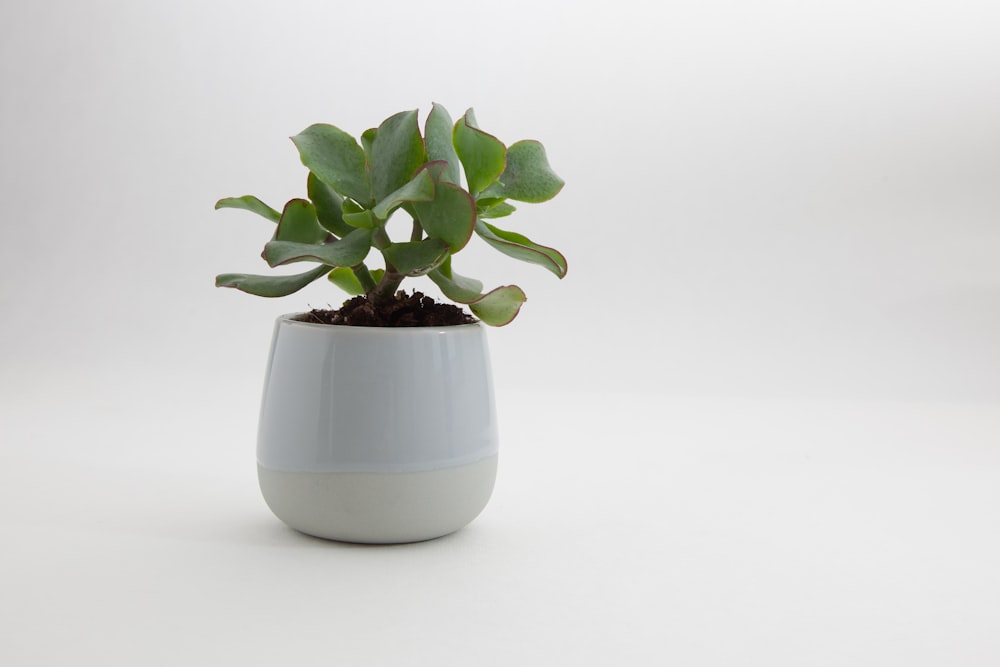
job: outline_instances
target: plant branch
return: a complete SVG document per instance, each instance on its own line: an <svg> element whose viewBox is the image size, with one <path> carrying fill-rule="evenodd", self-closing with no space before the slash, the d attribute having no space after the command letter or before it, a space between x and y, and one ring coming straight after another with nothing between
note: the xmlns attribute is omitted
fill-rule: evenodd
<svg viewBox="0 0 1000 667"><path fill-rule="evenodd" d="M367 266L363 262L350 268L358 279L366 293L369 293L375 290L377 286L375 281Z"/></svg>
<svg viewBox="0 0 1000 667"><path fill-rule="evenodd" d="M392 243L383 225L374 231L372 238L373 245L379 250L383 250Z"/></svg>
<svg viewBox="0 0 1000 667"><path fill-rule="evenodd" d="M392 300L405 276L393 270L389 270L387 262L387 269L381 280L375 288L366 292L366 297L373 303L384 303Z"/></svg>
<svg viewBox="0 0 1000 667"><path fill-rule="evenodd" d="M383 303L391 300L394 296L405 276L397 271L395 267L386 258L385 263L385 272L378 284L366 289L366 296L372 303ZM383 250L392 244L384 226L376 229L372 238L374 246L379 250Z"/></svg>

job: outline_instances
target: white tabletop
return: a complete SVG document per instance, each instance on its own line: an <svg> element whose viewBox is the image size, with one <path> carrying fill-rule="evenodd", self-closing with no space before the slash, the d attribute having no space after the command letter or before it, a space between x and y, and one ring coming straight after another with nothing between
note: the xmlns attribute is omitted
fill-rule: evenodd
<svg viewBox="0 0 1000 667"><path fill-rule="evenodd" d="M4 665L79 665L82 658L110 665L240 664L465 665L990 665L1000 656L1000 519L1000 407L981 404L525 393L501 395L501 472L492 502L474 524L451 536L420 544L376 548L327 542L294 533L270 514L254 485L252 387L198 411L205 390L168 383L152 393L119 391L97 381L75 409L69 399L83 384L63 387L55 413L30 389L4 403L9 442L1 469L4 587L0 602Z"/></svg>

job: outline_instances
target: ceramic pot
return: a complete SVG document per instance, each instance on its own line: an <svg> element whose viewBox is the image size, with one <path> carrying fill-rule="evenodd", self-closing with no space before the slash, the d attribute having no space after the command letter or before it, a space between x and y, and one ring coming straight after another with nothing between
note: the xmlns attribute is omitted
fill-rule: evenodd
<svg viewBox="0 0 1000 667"><path fill-rule="evenodd" d="M287 314L276 321L265 382L257 444L258 476L263 497L276 516L296 530L322 538L361 543L395 543L427 540L456 531L474 519L487 504L495 483L498 445L495 406L485 327L482 323L447 327L381 328L322 325L300 321Z"/></svg>

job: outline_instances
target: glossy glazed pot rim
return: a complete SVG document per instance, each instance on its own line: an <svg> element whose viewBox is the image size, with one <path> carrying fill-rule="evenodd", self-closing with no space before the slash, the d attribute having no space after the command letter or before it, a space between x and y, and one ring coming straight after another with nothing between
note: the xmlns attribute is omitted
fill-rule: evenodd
<svg viewBox="0 0 1000 667"><path fill-rule="evenodd" d="M300 312L293 312L281 315L276 319L281 323L295 326L299 325L315 329L326 329L332 332L345 333L352 332L367 335L404 335L418 333L438 332L442 334L481 330L487 327L479 320L469 324L438 326L377 327L349 325L335 325L312 322L296 319L308 313Z"/></svg>

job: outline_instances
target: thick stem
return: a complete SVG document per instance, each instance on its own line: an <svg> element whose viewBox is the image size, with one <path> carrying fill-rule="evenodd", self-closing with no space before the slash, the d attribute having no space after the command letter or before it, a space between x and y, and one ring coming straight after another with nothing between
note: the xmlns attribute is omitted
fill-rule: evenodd
<svg viewBox="0 0 1000 667"><path fill-rule="evenodd" d="M358 279L366 293L369 293L376 289L376 283L367 266L363 262L350 268Z"/></svg>
<svg viewBox="0 0 1000 667"><path fill-rule="evenodd" d="M411 234L410 239L411 242L417 242L423 239L423 229L422 227L416 218L414 218L413 221Z"/></svg>
<svg viewBox="0 0 1000 667"><path fill-rule="evenodd" d="M391 263L386 260L385 267L385 272L378 284L372 289L366 289L366 296L372 303L384 303L391 300L394 296L405 276L397 271ZM373 233L373 245L381 250L391 245L391 241L384 227L380 227Z"/></svg>
<svg viewBox="0 0 1000 667"><path fill-rule="evenodd" d="M387 265L387 269L381 280L373 290L368 291L366 296L371 302L376 304L391 301L396 293L405 275L389 270Z"/></svg>
<svg viewBox="0 0 1000 667"><path fill-rule="evenodd" d="M374 246L380 250L382 250L391 245L391 241L384 227L378 227L373 234L372 241Z"/></svg>

